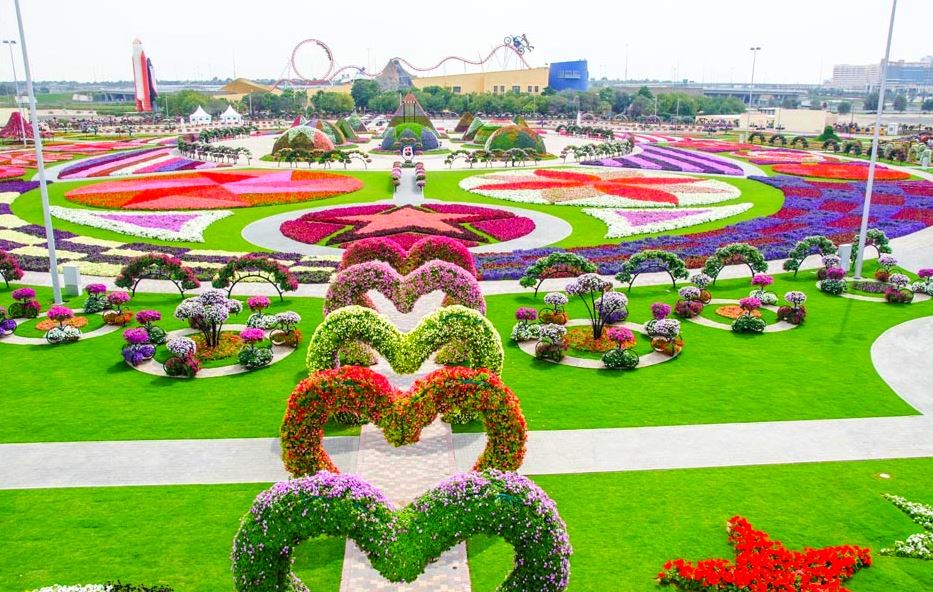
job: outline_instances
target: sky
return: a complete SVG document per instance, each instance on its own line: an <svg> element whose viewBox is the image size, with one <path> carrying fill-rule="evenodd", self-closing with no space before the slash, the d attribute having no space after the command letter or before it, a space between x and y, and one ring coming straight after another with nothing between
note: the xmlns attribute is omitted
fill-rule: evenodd
<svg viewBox="0 0 933 592"><path fill-rule="evenodd" d="M418 67L433 64L449 54L473 58L486 54L507 35L525 33L535 48L526 58L533 67L556 61L588 59L591 77L641 79L688 79L700 82L745 82L750 80L752 64L751 46L760 46L755 71L756 82L815 84L831 76L833 64L878 63L883 56L891 3L886 0L657 0L633 2L594 1L551 2L381 0L330 1L254 0L133 2L125 0L21 0L34 80L123 81L132 78L130 61L133 39L139 37L155 67L157 79L178 80L219 77L276 78L284 76L293 47L305 38L317 38L330 46L338 66L356 64L379 70L390 57L401 56ZM925 0L900 0L890 58L912 61L933 53L929 24L933 18L933 4ZM0 0L0 37L18 40L13 0ZM298 53L298 67L310 77L325 68L323 56L307 45ZM451 74L478 70L451 63L432 73ZM516 67L516 60L492 59L486 70ZM0 79L12 80L9 60L0 56ZM22 66L17 55L17 73L22 78Z"/></svg>

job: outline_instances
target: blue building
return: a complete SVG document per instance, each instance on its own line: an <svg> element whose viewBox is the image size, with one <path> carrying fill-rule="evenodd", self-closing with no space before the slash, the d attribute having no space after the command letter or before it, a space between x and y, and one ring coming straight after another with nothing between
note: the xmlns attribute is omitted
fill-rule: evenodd
<svg viewBox="0 0 933 592"><path fill-rule="evenodd" d="M549 71L548 85L552 90L559 91L565 90L582 91L588 90L589 84L588 66L586 60L579 60L577 61L561 62L551 63Z"/></svg>

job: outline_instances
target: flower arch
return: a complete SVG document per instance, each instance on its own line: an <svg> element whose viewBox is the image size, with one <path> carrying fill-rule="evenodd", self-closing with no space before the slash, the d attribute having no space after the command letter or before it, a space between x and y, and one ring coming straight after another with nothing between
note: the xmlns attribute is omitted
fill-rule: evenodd
<svg viewBox="0 0 933 592"><path fill-rule="evenodd" d="M714 286L719 274L726 265L744 263L749 269L752 275L767 271L767 264L761 252L755 247L746 243L732 243L719 248L712 256L707 259L702 272L712 277Z"/></svg>
<svg viewBox="0 0 933 592"><path fill-rule="evenodd" d="M627 283L630 291L635 280L641 273L661 271L666 272L671 278L672 286L676 287L676 279L687 279L689 275L685 263L675 254L667 251L651 249L637 253L624 262L620 271L615 277L620 283Z"/></svg>
<svg viewBox="0 0 933 592"><path fill-rule="evenodd" d="M186 290L195 289L201 285L193 269L183 265L180 259L161 253L150 253L131 260L120 272L114 281L116 286L129 289L134 296L139 282L145 279L161 279L169 281L175 285L183 298Z"/></svg>
<svg viewBox="0 0 933 592"><path fill-rule="evenodd" d="M230 297L234 288L239 282L252 278L257 278L270 284L276 289L281 301L284 300L283 293L287 291L295 291L298 287L298 280L285 266L271 258L259 255L248 254L244 256L232 259L220 270L212 282L214 288L222 289L226 288L228 297Z"/></svg>
<svg viewBox="0 0 933 592"><path fill-rule="evenodd" d="M865 248L874 247L877 257L884 253L892 253L893 251L890 245L890 241L883 230L875 228L867 229L866 235ZM852 241L853 247L851 257L851 261L855 261L857 257L859 234L854 234Z"/></svg>
<svg viewBox="0 0 933 592"><path fill-rule="evenodd" d="M831 254L836 252L836 246L831 240L824 236L820 235L814 235L805 238L797 242L794 248L790 252L783 265L784 271L793 271L795 278L803 261L808 256L815 253L823 255Z"/></svg>
<svg viewBox="0 0 933 592"><path fill-rule="evenodd" d="M545 279L561 277L576 277L585 273L595 273L597 269L596 265L580 255L568 252L555 252L539 259L526 269L519 282L522 287L534 287L534 296L536 297L541 285Z"/></svg>
<svg viewBox="0 0 933 592"><path fill-rule="evenodd" d="M487 434L487 446L474 465L473 470L496 469L515 472L521 464L525 453L526 425L517 396L494 374L488 370L457 367L441 368L420 379L407 391L396 390L384 376L364 367L346 366L341 368L316 372L298 384L290 396L280 432L283 462L287 470L295 477L313 474L321 470L338 472L323 446L323 427L335 413L343 412L366 418L381 428L388 442L396 446L417 443L423 428L440 416L453 410L481 417Z"/></svg>

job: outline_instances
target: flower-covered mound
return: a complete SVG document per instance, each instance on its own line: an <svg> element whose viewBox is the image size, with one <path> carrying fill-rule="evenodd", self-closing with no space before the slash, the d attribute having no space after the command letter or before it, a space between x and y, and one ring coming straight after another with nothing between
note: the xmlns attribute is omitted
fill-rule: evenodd
<svg viewBox="0 0 933 592"><path fill-rule="evenodd" d="M857 162L847 162L845 163L827 163L777 164L772 168L775 172L799 176L847 180L867 180L869 167L867 163ZM875 174L875 180L904 180L910 177L908 173L876 165Z"/></svg>
<svg viewBox="0 0 933 592"><path fill-rule="evenodd" d="M692 206L722 202L739 197L740 191L732 185L713 179L693 177L663 172L623 171L594 171L590 169L539 169L481 174L465 178L459 183L463 189L485 196L526 203L603 207L663 207Z"/></svg>
<svg viewBox="0 0 933 592"><path fill-rule="evenodd" d="M97 207L150 210L234 208L308 201L349 193L363 187L362 182L352 177L328 172L301 170L239 170L235 171L209 171L110 181L87 185L68 191L65 195L68 200L86 205Z"/></svg>
<svg viewBox="0 0 933 592"><path fill-rule="evenodd" d="M541 154L546 152L544 141L539 134L526 126L518 125L508 125L498 129L491 134L486 141L485 146L485 150L490 151L503 151L517 148Z"/></svg>
<svg viewBox="0 0 933 592"><path fill-rule="evenodd" d="M419 240L406 250L390 239L379 237L363 239L350 244L343 254L339 269L345 269L350 266L371 261L385 262L401 273L407 273L432 260L444 261L459 266L476 278L476 270L472 255L463 244L455 240L438 236L430 236Z"/></svg>
<svg viewBox="0 0 933 592"><path fill-rule="evenodd" d="M169 241L204 242L203 232L214 222L233 214L230 210L220 210L200 212L196 211L163 211L159 212L139 211L104 211L51 206L50 211L53 217L75 223L129 235Z"/></svg>
<svg viewBox="0 0 933 592"><path fill-rule="evenodd" d="M349 413L380 426L388 443L396 447L419 442L421 430L441 416L453 411L480 416L486 429L487 443L484 451L474 464L473 470L496 469L514 471L520 467L525 453L526 425L517 397L496 375L485 369L471 369L460 367L441 368L418 380L406 391L401 391L392 386L386 377L365 367L345 366L338 369L316 372L296 386L289 399L280 432L283 460L286 469L294 476L314 474L321 470L338 472L323 446L324 426L332 416L338 413Z"/></svg>
<svg viewBox="0 0 933 592"><path fill-rule="evenodd" d="M734 564L722 559L708 559L693 563L680 559L668 561L657 577L659 585L672 585L675 589L709 592L773 592L846 592L842 584L862 568L871 566L872 561L869 549L849 545L794 551L786 549L782 543L771 539L767 533L754 529L746 519L737 516L730 519L727 525L729 543L737 550Z"/></svg>
<svg viewBox="0 0 933 592"><path fill-rule="evenodd" d="M306 214L295 220L287 221L280 226L281 233L294 240L309 244L344 245L371 237L386 237L406 249L427 236L441 236L456 240L468 247L522 237L532 232L536 226L531 219L498 209L468 205L432 203L416 206L370 205L330 209Z"/></svg>
<svg viewBox="0 0 933 592"><path fill-rule="evenodd" d="M607 158L584 162L581 164L638 169L670 171L692 173L708 173L738 176L744 175L742 168L734 163L716 157L665 146L653 145L645 145L639 153L615 158Z"/></svg>
<svg viewBox="0 0 933 592"><path fill-rule="evenodd" d="M619 238L632 235L663 232L696 225L735 216L752 208L753 204L748 203L718 207L663 209L656 208L636 209L584 208L582 212L606 222L607 227L605 238Z"/></svg>
<svg viewBox="0 0 933 592"><path fill-rule="evenodd" d="M334 143L323 131L313 127L304 125L291 128L282 134L275 142L271 153L275 154L285 148L309 151L318 150L327 151L335 149Z"/></svg>
<svg viewBox="0 0 933 592"><path fill-rule="evenodd" d="M751 178L782 190L785 195L783 208L771 216L744 221L719 229L686 235L650 237L611 245L575 248L570 250L598 264L601 274L616 274L627 258L641 250L658 249L674 252L692 268L701 267L707 258L721 247L739 241L758 247L769 261L787 258L797 242L815 234L822 234L837 244L851 243L860 223L860 208L864 198L865 183L859 182L823 182L788 176ZM933 209L929 206L933 193L933 182L912 181L879 181L875 182L869 227L881 230L890 238L907 235L933 225ZM527 267L538 259L559 250L551 247L506 253L477 253L475 257L481 280L520 279Z"/></svg>
<svg viewBox="0 0 933 592"><path fill-rule="evenodd" d="M291 571L292 555L297 544L323 535L352 538L384 578L394 582L414 582L429 563L458 543L480 534L502 537L515 551L514 569L496 589L500 592L561 592L569 585L571 548L566 528L553 501L532 481L516 474L491 471L453 475L396 512L383 493L356 476L335 474L324 471L313 476L278 483L257 496L250 510L244 515L234 539L231 560L236 592L283 592L308 589Z"/></svg>

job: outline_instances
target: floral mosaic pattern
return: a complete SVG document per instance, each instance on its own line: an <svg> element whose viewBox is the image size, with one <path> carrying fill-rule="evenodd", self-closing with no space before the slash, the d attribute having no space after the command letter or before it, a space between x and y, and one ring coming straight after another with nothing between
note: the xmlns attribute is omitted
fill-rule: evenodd
<svg viewBox="0 0 933 592"><path fill-rule="evenodd" d="M144 210L209 209L233 208L309 201L349 193L362 187L362 182L355 178L327 172L300 170L277 171L259 170L238 170L234 171L209 171L145 178L108 181L84 186L68 191L65 195L68 200L90 206Z"/></svg>
<svg viewBox="0 0 933 592"><path fill-rule="evenodd" d="M869 167L867 163L855 162L848 162L844 163L813 163L791 164L777 164L772 168L775 172L799 176L847 180L867 180ZM908 173L881 166L877 166L875 170L875 180L904 180L910 177Z"/></svg>
<svg viewBox="0 0 933 592"><path fill-rule="evenodd" d="M732 185L718 180L680 175L663 172L619 171L595 171L588 169L577 168L556 170L540 169L529 171L503 172L466 177L460 184L463 189L485 196L525 203L597 207L668 207L701 205L721 202L739 197L740 191Z"/></svg>
<svg viewBox="0 0 933 592"><path fill-rule="evenodd" d="M678 229L735 216L753 207L749 202L735 205L709 208L639 209L583 208L583 212L606 223L607 231L604 238L618 238L639 234L654 233Z"/></svg>
<svg viewBox="0 0 933 592"><path fill-rule="evenodd" d="M53 217L75 223L134 236L170 241L204 242L203 232L214 222L233 214L230 210L219 210L203 212L195 211L183 211L143 212L126 210L102 211L51 206L50 211Z"/></svg>
<svg viewBox="0 0 933 592"><path fill-rule="evenodd" d="M794 149L778 149L759 148L755 149L747 149L735 151L733 155L748 159L755 164L761 165L815 163L826 162L837 162L837 159L817 153Z"/></svg>
<svg viewBox="0 0 933 592"><path fill-rule="evenodd" d="M666 146L654 145L648 145L643 147L639 153L615 158L608 158L585 162L581 164L660 171L670 171L692 173L706 173L737 176L743 176L743 169L736 164L717 157Z"/></svg>

